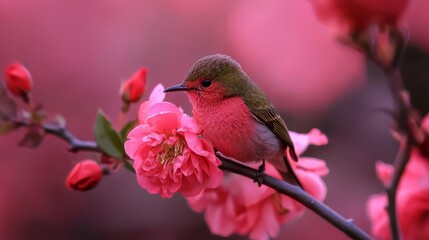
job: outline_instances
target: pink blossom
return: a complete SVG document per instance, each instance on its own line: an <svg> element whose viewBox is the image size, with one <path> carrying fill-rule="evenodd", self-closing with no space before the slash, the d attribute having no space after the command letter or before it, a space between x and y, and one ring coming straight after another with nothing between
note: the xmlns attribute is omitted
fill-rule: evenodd
<svg viewBox="0 0 429 240"><path fill-rule="evenodd" d="M307 134L302 134L290 131L290 135L294 144L297 155L300 155L305 152L305 150L309 147L307 146L313 145L318 146L325 145L328 143L328 139L326 135L322 133L319 129L314 128L310 130Z"/></svg>
<svg viewBox="0 0 429 240"><path fill-rule="evenodd" d="M205 218L212 233L224 236L228 236L234 233L242 235L249 235L251 239L266 239L277 236L281 224L293 221L303 215L305 207L289 197L278 193L274 190L264 185L258 187L250 179L234 174L228 174L220 187L213 189L206 189L197 196L187 198L188 203L193 210L199 212L205 212ZM296 173L307 191L318 200L324 200L326 193L326 186L320 177L327 174L328 170L324 161L313 158L300 158L296 167ZM293 133L292 138L295 144L300 144L305 148L310 144L317 143L321 145L327 143L327 138L320 131L312 130L310 134L306 137L302 134ZM266 174L281 179L280 175L271 164L266 163Z"/></svg>
<svg viewBox="0 0 429 240"><path fill-rule="evenodd" d="M218 168L220 161L215 157L213 148L204 140L199 137L200 129L194 119L186 115L175 105L169 102L164 102L163 85L156 86L149 99L141 105L139 115L139 125L130 132L128 136L129 140L125 142L125 150L129 157L134 160L133 166L136 171L137 180L140 186L152 194L159 194L164 198L172 197L175 192L179 192L184 196L188 197L197 195L206 188L214 188L221 184L223 177L222 171Z"/></svg>
<svg viewBox="0 0 429 240"><path fill-rule="evenodd" d="M414 148L411 153L411 157L400 182L397 194L397 212L401 231L404 239L429 239L429 159L421 153L419 149ZM385 208L387 205L387 198L385 193L381 193L370 196L367 205L367 212L372 225L372 234L377 239L390 239L389 219ZM379 178L384 184L389 182L393 174L393 166L383 163L376 163L376 171Z"/></svg>
<svg viewBox="0 0 429 240"><path fill-rule="evenodd" d="M396 25L400 17L408 5L408 0L309 0L313 5L315 11L320 20L325 23L329 23L334 25L349 32L359 30L367 26L372 23L379 24Z"/></svg>
<svg viewBox="0 0 429 240"><path fill-rule="evenodd" d="M418 1L410 1L410 5L406 13L405 20L406 24L407 32L409 32L410 40L411 42L416 43L424 47L427 52L429 49L429 28L427 27L429 23L429 16L427 13L427 9L429 9L429 1L420 0Z"/></svg>

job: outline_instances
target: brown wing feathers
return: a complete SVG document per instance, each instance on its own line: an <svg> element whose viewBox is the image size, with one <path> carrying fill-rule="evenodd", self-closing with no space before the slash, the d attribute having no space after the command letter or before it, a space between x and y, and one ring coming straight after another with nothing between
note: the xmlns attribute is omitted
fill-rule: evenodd
<svg viewBox="0 0 429 240"><path fill-rule="evenodd" d="M293 143L291 139L286 125L280 116L277 112L274 107L270 106L271 107L260 109L254 109L252 112L259 120L272 130L275 135L287 146L289 154L294 161L297 161L298 159L296 155Z"/></svg>

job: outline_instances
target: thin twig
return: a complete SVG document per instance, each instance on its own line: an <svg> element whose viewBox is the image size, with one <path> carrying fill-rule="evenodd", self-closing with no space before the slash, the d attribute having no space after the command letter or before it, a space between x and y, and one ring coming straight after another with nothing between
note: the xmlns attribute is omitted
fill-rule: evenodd
<svg viewBox="0 0 429 240"><path fill-rule="evenodd" d="M59 126L54 124L43 124L42 127L45 131L45 132L58 137L62 139L68 143L70 147L69 151L73 152L84 151L101 152L101 151L98 147L97 143L94 141L85 141L80 139L76 137L68 130L64 127ZM29 124L25 122L16 120L8 120L13 122L17 127L27 127Z"/></svg>
<svg viewBox="0 0 429 240"><path fill-rule="evenodd" d="M405 139L396 157L394 164L394 172L391 180L385 191L388 199L387 211L389 216L390 228L392 239L397 240L403 239L402 238L397 215L396 199L399 183L410 157L412 147L417 141L413 132L413 127L409 124L413 121L409 121L411 105L408 98L407 92L402 81L399 70L395 68L396 69L384 69L387 73L389 77L388 81L392 95L394 101L398 112L397 121L398 127L405 131Z"/></svg>
<svg viewBox="0 0 429 240"><path fill-rule="evenodd" d="M394 163L394 167L395 171L394 170L393 176L390 183L386 189L386 192L388 200L388 204L386 208L389 215L390 227L392 239L397 240L402 239L399 224L396 208L396 199L397 191L401 177L410 158L411 146L412 146L411 142L407 137L397 155Z"/></svg>

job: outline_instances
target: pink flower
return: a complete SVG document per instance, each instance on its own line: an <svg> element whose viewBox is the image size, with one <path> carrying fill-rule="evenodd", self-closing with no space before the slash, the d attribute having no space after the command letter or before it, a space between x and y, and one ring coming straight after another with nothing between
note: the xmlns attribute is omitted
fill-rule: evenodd
<svg viewBox="0 0 429 240"><path fill-rule="evenodd" d="M429 239L429 160L426 156L422 155L418 148L412 149L411 157L400 182L397 194L397 212L401 231L404 239ZM367 205L367 213L371 222L372 226L371 230L373 235L376 239L390 239L389 219L385 208L387 205L387 198L385 193L372 195L369 199ZM384 184L389 182L393 173L393 166L383 163L376 163L376 171L379 178Z"/></svg>
<svg viewBox="0 0 429 240"><path fill-rule="evenodd" d="M427 14L427 10L429 7L429 1L423 1L411 1L408 9L406 12L405 20L408 34L409 34L411 42L416 43L425 48L427 52L429 49L429 28L427 27L429 23L429 15Z"/></svg>
<svg viewBox="0 0 429 240"><path fill-rule="evenodd" d="M120 95L123 101L127 103L130 103L139 101L145 90L146 81L147 69L143 67L136 72L127 80L122 84L120 91Z"/></svg>
<svg viewBox="0 0 429 240"><path fill-rule="evenodd" d="M152 194L159 194L164 198L170 198L175 192L179 192L184 196L188 197L197 195L206 188L214 188L221 184L223 177L223 173L218 167L221 163L215 156L213 148L204 140L199 137L200 129L194 119L182 113L181 109L169 102L164 102L164 87L159 84L153 91L148 101L144 102L140 107L139 116L139 121L140 125L133 129L128 136L129 140L125 142L125 150L129 157L134 160L134 167L136 171L137 180L140 186Z"/></svg>
<svg viewBox="0 0 429 240"><path fill-rule="evenodd" d="M93 160L82 160L74 166L68 175L66 181L66 186L73 190L84 191L90 190L95 187L100 181L103 175L103 171L99 164Z"/></svg>
<svg viewBox="0 0 429 240"><path fill-rule="evenodd" d="M293 141L297 155L302 155L308 147L308 146L312 145L319 146L325 145L328 143L328 139L326 135L322 133L319 129L314 128L310 130L307 134L302 134L290 131L290 135Z"/></svg>
<svg viewBox="0 0 429 240"><path fill-rule="evenodd" d="M11 93L12 93L17 96L21 96L24 94L28 94L32 87L33 82L32 77L28 69L20 63L19 62L15 62L7 66L6 73L6 85Z"/></svg>
<svg viewBox="0 0 429 240"><path fill-rule="evenodd" d="M383 25L385 24L390 25L396 25L400 17L408 5L408 0L310 0L319 19L323 22L333 24L342 29L345 29L350 32L364 28L372 23Z"/></svg>
<svg viewBox="0 0 429 240"><path fill-rule="evenodd" d="M264 185L258 188L252 180L235 174L228 174L225 178L221 186L214 189L206 189L200 194L194 197L187 198L188 203L193 210L199 212L205 212L205 219L212 233L224 236L228 236L234 233L242 235L249 235L251 239L266 239L277 236L281 224L293 221L303 215L305 207L289 197L278 193L274 190ZM300 158L296 167L296 172L304 188L313 196L319 200L323 200L326 195L326 186L320 177L327 174L328 170L324 161L312 158ZM322 142L327 143L327 138L317 130L312 130L307 137L303 134L291 134L295 144L300 144L305 148L310 144L315 143L322 144ZM266 174L281 179L280 175L271 164L266 163ZM297 135L302 138L296 138Z"/></svg>

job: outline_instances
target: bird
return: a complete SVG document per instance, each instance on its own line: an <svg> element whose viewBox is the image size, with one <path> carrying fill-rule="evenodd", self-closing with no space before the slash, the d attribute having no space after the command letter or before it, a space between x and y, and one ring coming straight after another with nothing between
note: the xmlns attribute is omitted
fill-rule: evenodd
<svg viewBox="0 0 429 240"><path fill-rule="evenodd" d="M291 139L287 126L264 92L258 87L242 69L239 63L229 56L222 54L214 54L199 59L191 68L182 83L165 88L164 92L186 91L192 107L192 115L202 130L201 135L212 144L215 149L224 155L242 163L262 162L253 181L261 186L265 169L265 161L271 163L280 173L285 180L303 188L291 165L290 160L294 161L298 160L294 145Z"/></svg>

